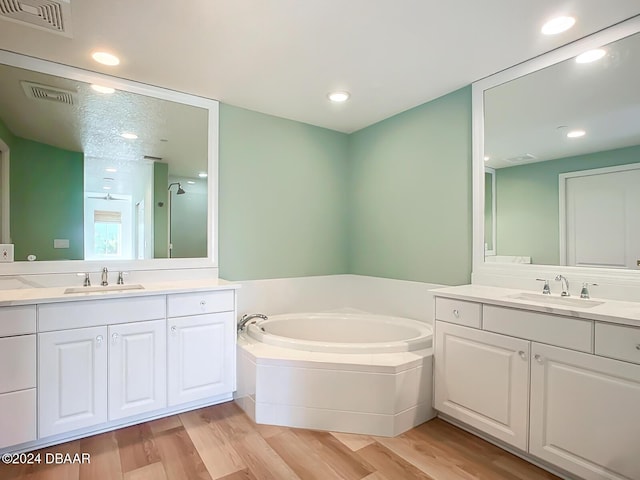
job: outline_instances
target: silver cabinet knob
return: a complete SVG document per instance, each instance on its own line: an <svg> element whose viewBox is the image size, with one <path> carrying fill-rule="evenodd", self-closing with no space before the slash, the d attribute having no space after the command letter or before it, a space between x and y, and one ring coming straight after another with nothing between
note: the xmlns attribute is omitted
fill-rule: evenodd
<svg viewBox="0 0 640 480"><path fill-rule="evenodd" d="M171 326L170 331L171 329L171 333L175 334L177 331L177 326L173 325L175 326Z"/></svg>
<svg viewBox="0 0 640 480"><path fill-rule="evenodd" d="M206 301L205 300L201 300L200 303L200 304L203 308L206 304Z"/></svg>
<svg viewBox="0 0 640 480"><path fill-rule="evenodd" d="M640 352L640 344L639 344L635 346L636 350L639 350Z"/></svg>
<svg viewBox="0 0 640 480"><path fill-rule="evenodd" d="M97 344L101 344L103 340L103 336L102 335L98 335L96 338L96 340Z"/></svg>
<svg viewBox="0 0 640 480"><path fill-rule="evenodd" d="M535 353L534 358L538 363L542 364L544 362L544 358L540 355Z"/></svg>
<svg viewBox="0 0 640 480"><path fill-rule="evenodd" d="M460 315L458 310L456 309L454 309L452 313L453 313L454 317L459 318Z"/></svg>
<svg viewBox="0 0 640 480"><path fill-rule="evenodd" d="M112 340L113 344L116 344L118 340L119 336L119 334L117 333L113 333L112 336Z"/></svg>
<svg viewBox="0 0 640 480"><path fill-rule="evenodd" d="M526 353L524 351L520 350L519 352L518 350L518 355L524 360L528 359L527 358Z"/></svg>

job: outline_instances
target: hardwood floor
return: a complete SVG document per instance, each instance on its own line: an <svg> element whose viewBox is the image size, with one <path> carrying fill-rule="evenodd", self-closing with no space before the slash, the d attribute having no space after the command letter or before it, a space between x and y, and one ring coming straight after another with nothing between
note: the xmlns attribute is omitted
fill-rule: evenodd
<svg viewBox="0 0 640 480"><path fill-rule="evenodd" d="M230 402L161 419L40 450L43 461L40 465L0 465L0 479L61 480L271 480L301 479L382 480L407 480L411 479L436 480L533 480L558 478L468 433L437 419L433 420L394 438L335 433L254 424L234 403ZM44 459L46 454L90 454L90 463L45 464Z"/></svg>

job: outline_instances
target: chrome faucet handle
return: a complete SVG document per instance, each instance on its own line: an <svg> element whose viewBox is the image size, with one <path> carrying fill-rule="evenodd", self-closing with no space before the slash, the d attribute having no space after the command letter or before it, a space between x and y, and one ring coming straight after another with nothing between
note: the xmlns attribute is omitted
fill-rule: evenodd
<svg viewBox="0 0 640 480"><path fill-rule="evenodd" d="M543 288L542 294L546 295L550 295L551 293L549 282L549 280L547 279L536 278L537 281L545 282Z"/></svg>
<svg viewBox="0 0 640 480"><path fill-rule="evenodd" d="M121 271L118 274L117 284L120 285L124 285L124 281L123 276L129 275L129 272Z"/></svg>
<svg viewBox="0 0 640 480"><path fill-rule="evenodd" d="M595 283L584 282L581 289L580 298L584 299L588 299L590 298L590 294L588 288L588 286L599 286L597 285L599 284Z"/></svg>
<svg viewBox="0 0 640 480"><path fill-rule="evenodd" d="M90 278L89 273L77 273L76 275L80 277L84 277L83 285L84 287L88 287L91 286Z"/></svg>
<svg viewBox="0 0 640 480"><path fill-rule="evenodd" d="M108 271L107 267L105 267L102 269L101 278L101 286L108 286Z"/></svg>

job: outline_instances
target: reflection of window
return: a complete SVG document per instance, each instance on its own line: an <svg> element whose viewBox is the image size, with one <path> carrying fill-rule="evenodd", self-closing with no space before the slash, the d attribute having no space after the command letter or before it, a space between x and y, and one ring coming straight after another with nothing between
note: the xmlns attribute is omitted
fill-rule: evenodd
<svg viewBox="0 0 640 480"><path fill-rule="evenodd" d="M121 212L117 211L110 211L94 210L94 254L103 256L106 255L112 255L116 256L121 255L122 241L122 225Z"/></svg>

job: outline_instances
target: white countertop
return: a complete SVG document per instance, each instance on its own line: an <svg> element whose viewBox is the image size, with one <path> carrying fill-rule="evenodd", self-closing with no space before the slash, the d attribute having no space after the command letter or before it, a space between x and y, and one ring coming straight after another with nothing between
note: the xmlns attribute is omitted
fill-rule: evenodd
<svg viewBox="0 0 640 480"><path fill-rule="evenodd" d="M202 291L237 289L241 286L221 279L200 279L196 280L187 280L156 282L142 282L143 289L127 290L94 291L88 292L65 294L66 287L36 288L28 288L4 290L0 290L0 307L22 305L88 300L107 298L122 298L139 296L158 295L173 293L182 293Z"/></svg>
<svg viewBox="0 0 640 480"><path fill-rule="evenodd" d="M547 303L541 297L541 301L515 299L509 297L522 293L542 293L521 290L479 285L462 285L464 286L448 287L432 290L434 296L485 303L489 304L555 314L579 318L640 327L640 302L629 302L596 298L590 298L603 304L585 308ZM559 297L557 294L551 297Z"/></svg>

